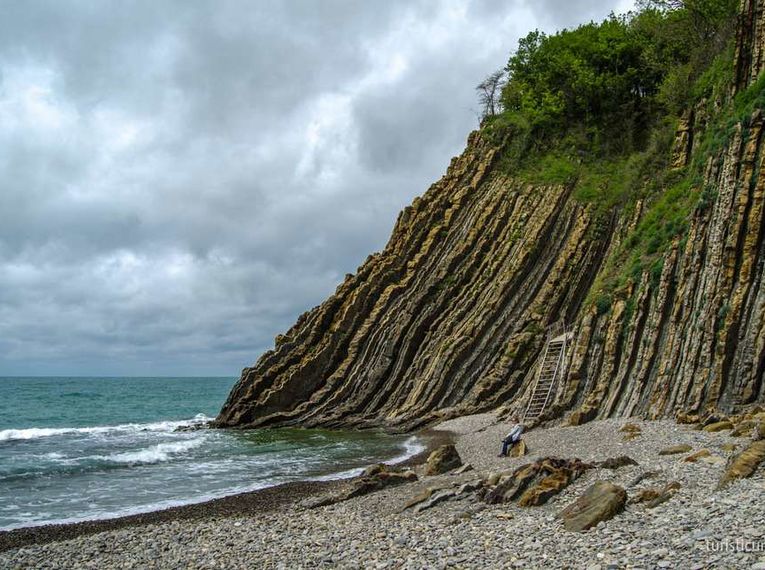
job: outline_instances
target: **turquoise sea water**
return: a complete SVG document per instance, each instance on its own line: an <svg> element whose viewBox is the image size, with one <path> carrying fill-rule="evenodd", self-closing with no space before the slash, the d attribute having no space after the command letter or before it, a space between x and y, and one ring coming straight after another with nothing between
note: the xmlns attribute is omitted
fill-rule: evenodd
<svg viewBox="0 0 765 570"><path fill-rule="evenodd" d="M381 433L291 429L241 431L204 429L189 432L177 430L214 418L235 380L231 378L77 378L61 377L26 378L0 377L0 529L118 516L204 500L296 480L333 478L350 474L375 461L399 461L423 449L415 438L385 435Z"/></svg>

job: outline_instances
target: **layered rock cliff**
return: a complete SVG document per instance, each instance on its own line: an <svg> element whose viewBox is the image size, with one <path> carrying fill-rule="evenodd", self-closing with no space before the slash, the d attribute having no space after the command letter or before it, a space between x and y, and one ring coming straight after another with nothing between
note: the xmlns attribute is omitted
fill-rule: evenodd
<svg viewBox="0 0 765 570"><path fill-rule="evenodd" d="M573 332L573 346L551 415L568 415L572 424L613 415L667 416L680 408L693 411L708 407L727 408L765 399L765 289L762 285L765 260L765 172L762 168L763 114L755 100L726 132L726 141L715 150L699 148L715 121L716 102L705 101L686 113L678 128L669 168L683 168L693 160L701 161L702 176L693 190L706 197L705 205L691 210L686 228L661 254L661 262L636 277L605 306L593 301L639 224L649 214L652 197L604 212L574 196L576 183L545 185L528 184L499 166L500 145L479 132L472 133L463 154L453 160L445 176L401 213L385 250L372 256L321 305L303 315L252 368L245 368L217 420L219 426L253 427L271 425L413 428L445 417L499 408L520 409L529 397L535 368L549 324L565 320ZM732 94L750 89L762 72L765 25L762 0L744 0L737 34Z"/></svg>

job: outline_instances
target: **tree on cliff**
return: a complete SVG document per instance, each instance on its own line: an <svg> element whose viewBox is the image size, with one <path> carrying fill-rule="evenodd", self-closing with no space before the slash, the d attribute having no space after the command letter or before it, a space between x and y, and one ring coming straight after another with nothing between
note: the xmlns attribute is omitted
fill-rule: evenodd
<svg viewBox="0 0 765 570"><path fill-rule="evenodd" d="M601 23L591 23L550 35L535 31L522 38L502 73L497 71L477 87L489 126L513 141L513 154L520 157L553 149L572 156L613 157L645 149L654 126L668 114L680 114L690 101L694 84L732 40L737 0L645 0L638 11L622 16L612 15ZM501 85L499 101L495 100L496 88Z"/></svg>
<svg viewBox="0 0 765 570"><path fill-rule="evenodd" d="M484 79L476 88L479 98L479 102L481 106L481 120L494 115L501 111L500 95L504 84L505 76L505 71L501 69L494 72Z"/></svg>

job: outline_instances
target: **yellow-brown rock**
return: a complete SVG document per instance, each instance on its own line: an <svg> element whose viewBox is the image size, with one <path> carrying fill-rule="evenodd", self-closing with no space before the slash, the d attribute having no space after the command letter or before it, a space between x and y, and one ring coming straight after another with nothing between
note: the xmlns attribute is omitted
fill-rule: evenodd
<svg viewBox="0 0 765 570"><path fill-rule="evenodd" d="M441 446L433 451L428 457L425 468L424 475L435 475L442 474L462 466L462 461L456 448L453 444L447 444Z"/></svg>
<svg viewBox="0 0 765 570"><path fill-rule="evenodd" d="M517 409L528 397L544 345L546 327L562 319L571 326L572 341L555 408L574 426L607 417L669 418L684 409L689 421L702 410L718 409L731 415L743 406L765 402L765 285L765 142L762 110L756 109L725 132L724 141L709 157L696 154L694 142L703 139L705 125L720 119L714 105L705 110L695 107L683 114L672 160L680 170L700 159L699 183L687 191L709 197L704 207L693 207L684 221L685 231L655 255L641 275L629 275L625 286L602 296L610 268L622 261L616 255L651 209L653 199L625 201L603 216L598 205L579 199L575 184L529 184L499 160L506 148L481 132L470 134L465 151L453 160L444 176L400 213L387 244L338 285L334 295L301 316L252 367L245 368L214 423L219 427L305 426L413 429L456 415L498 409ZM743 0L735 48L733 91L738 93L755 83L765 63L765 0Z"/></svg>
<svg viewBox="0 0 765 570"><path fill-rule="evenodd" d="M765 421L759 421L755 427L752 431L752 437L755 441L760 440L765 440Z"/></svg>
<svg viewBox="0 0 765 570"><path fill-rule="evenodd" d="M702 431L712 432L713 433L725 430L731 430L734 428L733 424L729 421L721 421L705 426Z"/></svg>
<svg viewBox="0 0 765 570"><path fill-rule="evenodd" d="M692 450L692 446L685 444L680 444L672 446L660 450L658 454L661 456L672 455L678 454L685 453Z"/></svg>
<svg viewBox="0 0 765 570"><path fill-rule="evenodd" d="M685 412L678 412L676 415L676 422L679 424L695 424L700 422L700 414L692 414Z"/></svg>
<svg viewBox="0 0 765 570"><path fill-rule="evenodd" d="M521 440L513 446L510 452L510 456L515 458L524 456L528 453L527 446L524 440Z"/></svg>
<svg viewBox="0 0 765 570"><path fill-rule="evenodd" d="M681 487L680 483L676 481L672 481L661 487L652 487L642 490L635 496L631 498L629 502L636 504L642 503L647 509L651 509L671 499Z"/></svg>
<svg viewBox="0 0 765 570"><path fill-rule="evenodd" d="M744 420L735 426L735 427L731 433L731 437L748 437L752 432L755 426L755 422L750 420Z"/></svg>
<svg viewBox="0 0 765 570"><path fill-rule="evenodd" d="M751 476L765 459L765 440L760 440L751 443L747 448L734 458L721 479L719 486L722 487L734 480Z"/></svg>
<svg viewBox="0 0 765 570"><path fill-rule="evenodd" d="M698 461L701 457L709 457L712 453L707 449L702 449L688 456L683 459L684 462L694 462Z"/></svg>
<svg viewBox="0 0 765 570"><path fill-rule="evenodd" d="M623 488L605 481L596 481L578 499L560 512L558 517L563 519L564 527L570 531L583 531L593 527L602 521L609 520L622 511L626 503L627 495Z"/></svg>
<svg viewBox="0 0 765 570"><path fill-rule="evenodd" d="M500 478L496 485L490 485L491 479L487 480L483 490L483 500L490 504L517 501L520 506L529 507L543 504L582 475L586 470L591 469L593 465L584 463L577 459L564 459L548 457L519 467L509 476Z"/></svg>

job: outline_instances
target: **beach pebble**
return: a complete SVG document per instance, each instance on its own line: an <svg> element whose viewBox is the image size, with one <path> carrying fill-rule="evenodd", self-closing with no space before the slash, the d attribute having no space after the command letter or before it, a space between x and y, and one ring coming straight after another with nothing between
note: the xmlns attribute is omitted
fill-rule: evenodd
<svg viewBox="0 0 765 570"><path fill-rule="evenodd" d="M751 477L717 489L724 466L684 462L676 455L660 456L657 451L678 445L716 449L731 439L727 432L696 431L671 421L628 421L640 427L641 436L625 442L620 429L628 420L601 420L579 426L536 429L525 434L531 454L518 458L497 458L497 443L510 428L487 413L450 420L438 427L456 433L456 448L465 463L473 465L474 471L436 475L328 506L308 510L298 508L297 500L275 510L238 514L235 521L221 514L124 528L47 544L32 545L0 552L0 568L230 568L234 569L269 568L511 568L684 568L737 567L765 570L765 550L736 550L736 540L765 547L765 538L759 522L765 519L765 503L762 499L765 471L762 467ZM401 509L408 500L430 487L454 488L490 474L509 471L546 455L595 462L627 454L639 464L610 469L592 469L541 507L519 508L515 503L487 505L471 498L448 499L420 512ZM675 480L681 485L670 499L652 509L629 503L624 511L603 524L582 533L566 532L556 513L576 499L598 479L624 488L630 497L650 487L662 487Z"/></svg>

